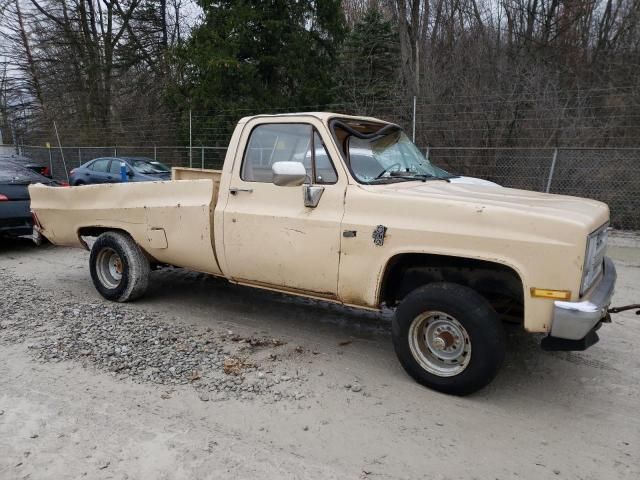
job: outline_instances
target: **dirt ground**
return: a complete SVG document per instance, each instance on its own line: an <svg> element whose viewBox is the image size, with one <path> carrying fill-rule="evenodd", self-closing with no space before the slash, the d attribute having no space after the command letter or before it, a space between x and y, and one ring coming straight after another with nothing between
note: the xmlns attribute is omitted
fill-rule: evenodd
<svg viewBox="0 0 640 480"><path fill-rule="evenodd" d="M388 315L365 314L333 306L235 286L205 276L176 269L154 272L148 296L122 310L100 298L90 282L87 252L46 246L37 248L24 241L0 245L1 299L6 317L0 323L0 479L203 479L207 478L348 479L416 478L427 479L640 479L640 318L629 312L615 316L614 323L601 328L601 341L584 353L547 353L538 348L540 338L509 329L509 349L504 369L489 387L470 397L456 399L416 385L400 368L391 347ZM200 378L184 384L160 373L156 382L108 367L110 359L92 351L82 360L72 350L87 329L69 330L64 322L91 323L86 311L99 311L105 319L150 318L158 325L173 326L202 343L212 342L216 349L206 390ZM248 355L254 364L255 388L216 377L220 357L243 351L230 337L267 338L280 341ZM614 305L640 301L640 249L612 247L609 253L617 262L619 280ZM61 340L43 345L43 338L54 338L59 330Z"/></svg>

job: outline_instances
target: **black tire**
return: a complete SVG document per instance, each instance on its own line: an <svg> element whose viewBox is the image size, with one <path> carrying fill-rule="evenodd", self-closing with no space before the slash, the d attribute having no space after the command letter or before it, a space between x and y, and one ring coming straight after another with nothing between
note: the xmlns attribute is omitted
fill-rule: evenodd
<svg viewBox="0 0 640 480"><path fill-rule="evenodd" d="M128 234L119 232L105 232L98 237L92 247L90 257L90 272L95 287L102 296L109 300L120 302L127 302L141 297L148 287L150 271L150 264L148 259L140 248ZM115 272L109 270L105 263L109 263L110 259L115 259L118 268L114 268Z"/></svg>
<svg viewBox="0 0 640 480"><path fill-rule="evenodd" d="M490 383L500 369L505 357L506 343L503 327L496 313L487 300L472 289L458 284L441 282L429 284L412 291L402 301L396 311L392 329L392 334L395 351L403 367L417 382L430 388L444 393L463 396L473 393ZM430 349L426 338L431 338L432 346L444 345L448 348L455 350L451 355L459 355L451 366L441 360L439 352L447 351ZM437 368L442 364L442 369L450 369L451 376L443 376ZM445 332L438 335L426 335L430 327L432 333L438 329ZM447 325L453 325L453 335L447 332ZM461 332L464 341L457 340ZM412 349L418 353L414 356Z"/></svg>
<svg viewBox="0 0 640 480"><path fill-rule="evenodd" d="M76 181L74 185L75 186L82 186L86 184L84 182L79 180L80 181Z"/></svg>

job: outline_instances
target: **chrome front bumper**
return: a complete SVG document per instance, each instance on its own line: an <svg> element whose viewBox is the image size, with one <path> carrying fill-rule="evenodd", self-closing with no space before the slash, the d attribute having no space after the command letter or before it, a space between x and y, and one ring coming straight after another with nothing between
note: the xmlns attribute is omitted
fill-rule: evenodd
<svg viewBox="0 0 640 480"><path fill-rule="evenodd" d="M602 277L596 286L579 302L554 301L554 312L550 335L552 337L570 340L580 340L584 338L598 325L601 320L607 316L607 310L611 302L617 277L616 270L613 262L610 258L605 257Z"/></svg>

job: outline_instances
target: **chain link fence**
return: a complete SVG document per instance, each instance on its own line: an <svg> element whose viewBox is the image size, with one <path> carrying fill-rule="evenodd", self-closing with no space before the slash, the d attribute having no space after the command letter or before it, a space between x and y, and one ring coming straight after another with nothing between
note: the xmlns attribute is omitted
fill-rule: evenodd
<svg viewBox="0 0 640 480"><path fill-rule="evenodd" d="M506 187L591 198L607 203L611 210L611 224L615 229L630 230L640 230L640 148L593 149L589 148L495 148L427 147L422 150L432 163L454 174L480 178L492 181ZM195 146L191 147L141 147L129 146L107 147L79 147L47 148L35 146L21 146L21 153L35 160L49 165L54 178L67 181L67 174L74 168L94 158L114 156L148 157L172 166L190 166L198 168L221 169L226 152L226 147Z"/></svg>
<svg viewBox="0 0 640 480"><path fill-rule="evenodd" d="M124 146L102 147L75 147L49 148L38 146L23 146L17 147L20 154L42 163L48 165L54 178L58 180L67 181L71 170L93 159L104 157L145 157L161 162L169 166L175 166L214 169L220 169L224 160L227 148L203 146L194 147L174 146Z"/></svg>
<svg viewBox="0 0 640 480"><path fill-rule="evenodd" d="M624 230L640 230L640 149L630 148L564 148L560 149L514 148L439 148L425 148L425 153L431 162L453 173L486 179L507 187L596 199L609 205L611 212L611 227Z"/></svg>

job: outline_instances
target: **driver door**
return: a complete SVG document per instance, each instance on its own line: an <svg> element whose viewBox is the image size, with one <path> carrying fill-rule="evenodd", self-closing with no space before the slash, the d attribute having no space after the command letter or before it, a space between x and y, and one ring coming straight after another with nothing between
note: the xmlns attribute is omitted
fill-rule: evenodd
<svg viewBox="0 0 640 480"><path fill-rule="evenodd" d="M309 117L309 123L266 122L262 119L247 123L240 145L247 145L243 152L240 148L234 163L228 198L224 213L224 252L228 272L234 281L302 293L325 298L337 298L338 270L340 242L340 225L344 210L344 194L347 183L346 175L336 169L337 162L332 162L326 150L324 141L318 132L321 125L314 125L318 120ZM303 186L277 186L272 183L272 164L282 161L300 162L305 165L310 183L324 189L316 207L306 207L303 197Z"/></svg>

